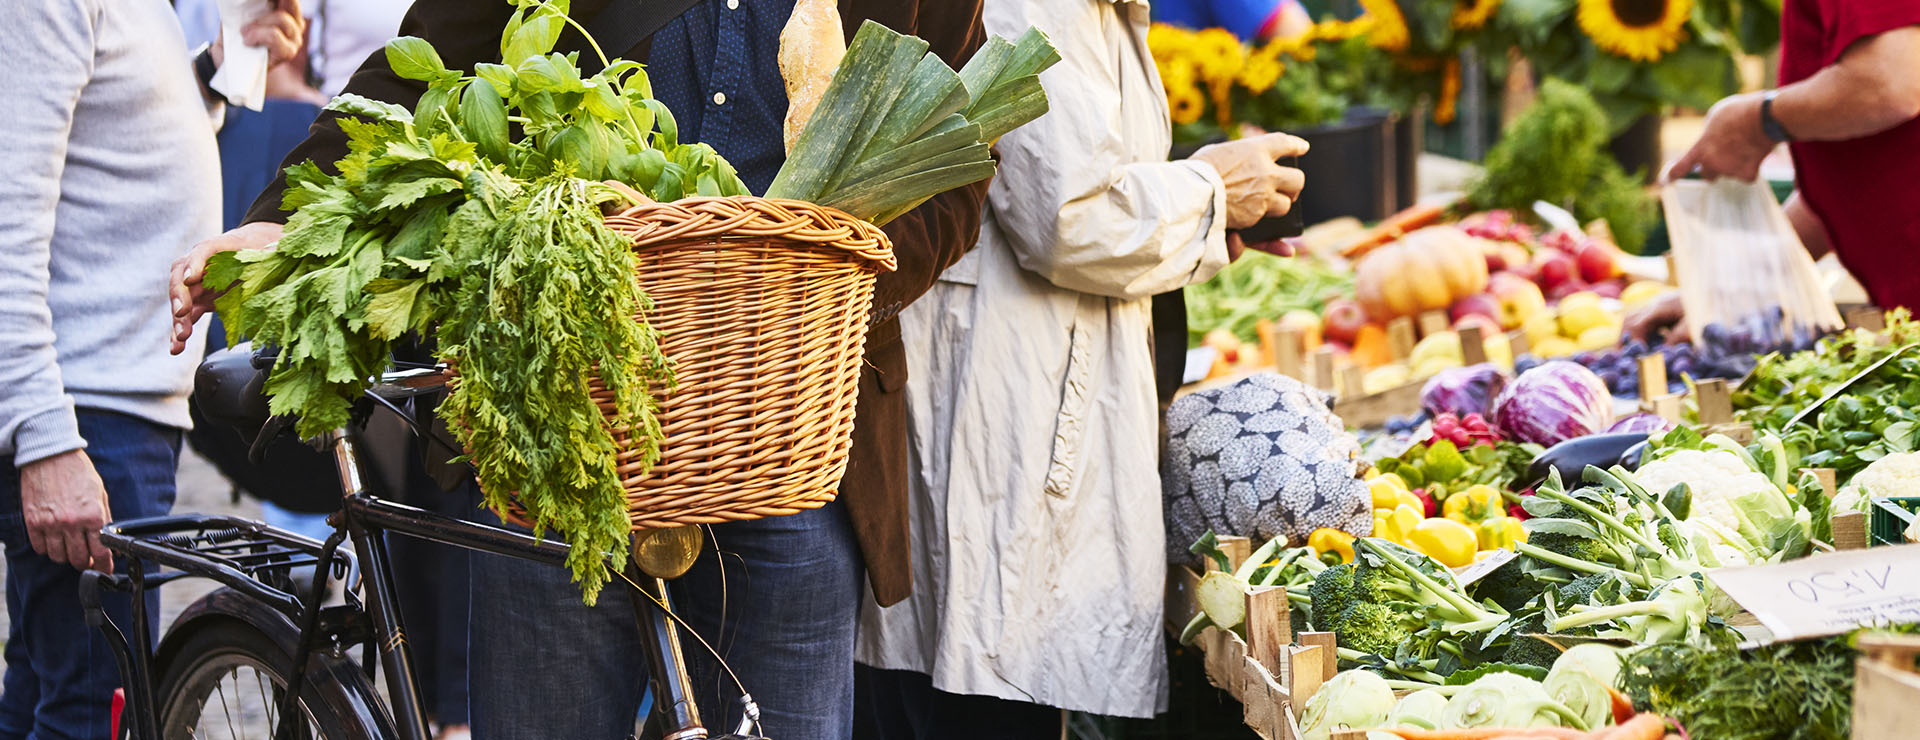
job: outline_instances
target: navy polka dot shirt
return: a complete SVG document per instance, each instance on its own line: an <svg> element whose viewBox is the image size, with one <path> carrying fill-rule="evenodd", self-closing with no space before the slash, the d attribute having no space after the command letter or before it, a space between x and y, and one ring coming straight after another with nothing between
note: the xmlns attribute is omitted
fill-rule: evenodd
<svg viewBox="0 0 1920 740"><path fill-rule="evenodd" d="M794 0L703 0L654 34L647 69L654 96L675 114L681 142L706 142L734 165L743 181L756 194L764 193L785 159L782 128L787 106L784 84L777 64L778 38L794 8Z"/></svg>

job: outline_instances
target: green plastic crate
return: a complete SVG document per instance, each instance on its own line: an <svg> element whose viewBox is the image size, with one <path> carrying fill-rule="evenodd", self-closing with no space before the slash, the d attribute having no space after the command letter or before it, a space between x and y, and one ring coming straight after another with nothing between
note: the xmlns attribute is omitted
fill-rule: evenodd
<svg viewBox="0 0 1920 740"><path fill-rule="evenodd" d="M1920 512L1920 497L1873 498L1869 519L1869 546L1904 544L1903 534Z"/></svg>

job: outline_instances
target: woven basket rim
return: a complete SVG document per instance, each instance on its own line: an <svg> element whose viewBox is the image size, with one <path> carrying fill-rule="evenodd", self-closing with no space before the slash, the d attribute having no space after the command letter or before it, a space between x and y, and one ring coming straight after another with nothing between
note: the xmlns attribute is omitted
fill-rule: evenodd
<svg viewBox="0 0 1920 740"><path fill-rule="evenodd" d="M842 249L864 260L868 269L890 273L899 267L889 238L878 226L834 208L799 200L762 198L757 196L697 196L670 202L641 203L605 217L606 223L631 236L633 248L641 250L694 241L710 241L726 238L772 238Z"/></svg>

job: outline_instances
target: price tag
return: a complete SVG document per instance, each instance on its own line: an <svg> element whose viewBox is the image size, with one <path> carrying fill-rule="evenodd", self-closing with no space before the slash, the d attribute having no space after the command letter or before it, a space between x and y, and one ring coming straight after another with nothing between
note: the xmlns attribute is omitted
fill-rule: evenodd
<svg viewBox="0 0 1920 740"><path fill-rule="evenodd" d="M1518 556L1516 552L1502 548L1495 550L1488 556L1470 565L1456 571L1456 577L1462 587L1469 585L1487 575Z"/></svg>
<svg viewBox="0 0 1920 740"><path fill-rule="evenodd" d="M1713 570L1706 575L1729 596L1753 614L1779 641L1836 634L1867 624L1920 622L1920 580L1911 576L1920 570L1920 544L1834 552L1776 564Z"/></svg>

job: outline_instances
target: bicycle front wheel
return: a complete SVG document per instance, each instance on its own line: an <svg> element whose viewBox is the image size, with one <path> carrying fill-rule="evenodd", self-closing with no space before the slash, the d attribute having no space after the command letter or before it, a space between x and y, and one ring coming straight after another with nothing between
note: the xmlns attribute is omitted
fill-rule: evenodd
<svg viewBox="0 0 1920 740"><path fill-rule="evenodd" d="M163 670L158 703L161 734L164 740L239 740L243 738L274 739L287 683L285 673L293 658L262 631L236 620L220 620L188 634ZM287 740L381 740L382 734L366 722L363 713L347 710L359 706L362 694L335 681L315 680L311 672L295 705L296 716L287 731L278 737ZM360 679L360 674L348 672L349 680Z"/></svg>

